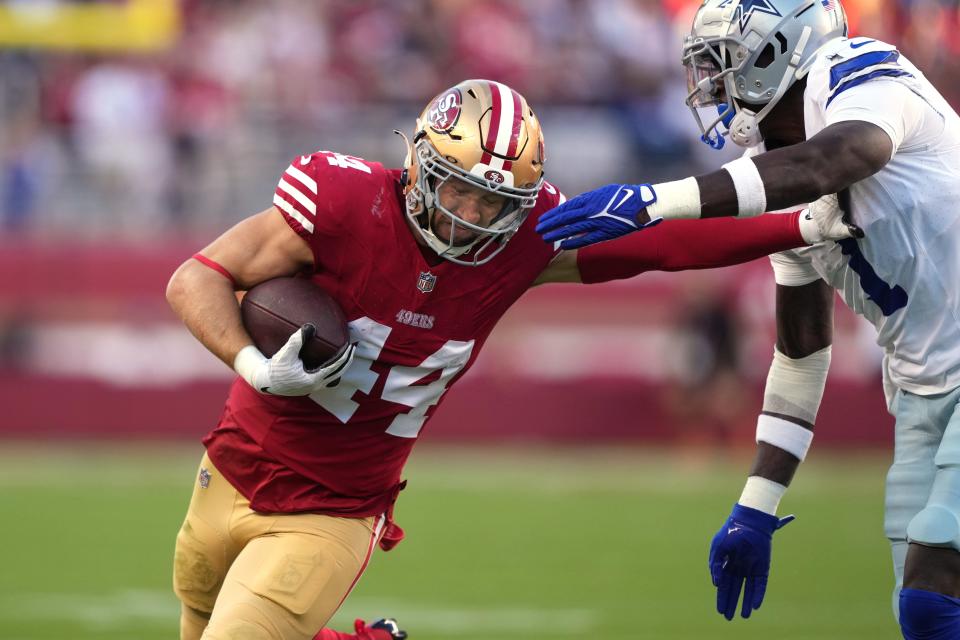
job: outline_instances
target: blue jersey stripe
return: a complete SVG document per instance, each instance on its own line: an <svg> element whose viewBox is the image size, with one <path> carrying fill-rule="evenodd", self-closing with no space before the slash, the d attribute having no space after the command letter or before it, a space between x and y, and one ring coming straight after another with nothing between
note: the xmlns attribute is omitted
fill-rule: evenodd
<svg viewBox="0 0 960 640"><path fill-rule="evenodd" d="M826 106L829 106L833 99L846 90L878 77L915 77L907 71L899 69L880 69L861 76L856 77L841 84L827 100Z"/></svg>
<svg viewBox="0 0 960 640"><path fill-rule="evenodd" d="M837 242L840 246L843 254L849 256L849 266L859 277L861 286L868 298L878 306L884 316L889 316L906 306L909 297L906 291L899 285L891 286L880 278L861 250L857 240L852 238L847 238Z"/></svg>
<svg viewBox="0 0 960 640"><path fill-rule="evenodd" d="M898 51L894 50L873 51L865 53L840 63L832 67L830 73L830 90L834 89L843 79L853 74L872 66L883 64L897 64L900 55Z"/></svg>

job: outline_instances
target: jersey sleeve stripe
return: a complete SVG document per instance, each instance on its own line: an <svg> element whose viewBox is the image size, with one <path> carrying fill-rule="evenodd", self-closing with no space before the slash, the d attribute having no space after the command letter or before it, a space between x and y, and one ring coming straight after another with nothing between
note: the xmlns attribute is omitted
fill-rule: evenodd
<svg viewBox="0 0 960 640"><path fill-rule="evenodd" d="M880 51L871 51L844 61L832 67L830 71L830 87L831 91L845 79L877 65L897 66L900 53L896 50L882 50Z"/></svg>
<svg viewBox="0 0 960 640"><path fill-rule="evenodd" d="M301 191L282 178L281 179L278 185L278 190L282 190L291 196L308 212L314 216L316 215L316 203L313 201Z"/></svg>
<svg viewBox="0 0 960 640"><path fill-rule="evenodd" d="M282 211L302 226L303 229L310 233L314 231L314 224L310 221L291 204L278 194L274 195L273 203Z"/></svg>
<svg viewBox="0 0 960 640"><path fill-rule="evenodd" d="M292 165L287 168L286 173L301 183L310 191L317 196L318 190L316 181L299 169Z"/></svg>
<svg viewBox="0 0 960 640"><path fill-rule="evenodd" d="M913 74L901 69L877 69L869 73L858 76L848 80L839 85L826 101L826 107L839 95L846 90L864 83L872 79L880 77L914 77Z"/></svg>

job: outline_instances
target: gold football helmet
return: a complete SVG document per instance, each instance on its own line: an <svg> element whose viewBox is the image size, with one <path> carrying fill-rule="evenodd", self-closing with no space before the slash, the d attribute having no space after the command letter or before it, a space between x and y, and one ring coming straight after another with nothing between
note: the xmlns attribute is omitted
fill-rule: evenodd
<svg viewBox="0 0 960 640"><path fill-rule="evenodd" d="M535 204L543 181L544 143L539 121L523 97L506 85L489 80L467 80L443 92L433 99L418 118L412 144L408 143L404 188L408 216L427 244L442 257L459 264L474 266L486 263L502 250L524 221L529 211ZM503 208L488 227L471 224L441 205L436 193L441 184L451 179L458 179L505 198ZM433 232L436 215L447 216L451 224L450 239L444 241ZM466 244L455 244L456 229L467 229L476 236Z"/></svg>

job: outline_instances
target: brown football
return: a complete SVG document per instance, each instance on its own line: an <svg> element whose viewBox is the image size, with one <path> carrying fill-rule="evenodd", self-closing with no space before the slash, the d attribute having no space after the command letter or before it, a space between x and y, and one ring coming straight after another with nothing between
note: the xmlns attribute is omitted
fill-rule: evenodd
<svg viewBox="0 0 960 640"><path fill-rule="evenodd" d="M284 345L294 331L306 324L314 325L315 330L313 337L306 341L299 354L308 370L316 369L340 354L347 345L349 333L344 314L337 302L329 294L308 278L282 277L266 281L255 286L248 291L241 301L241 315L243 323L258 349L269 358Z"/></svg>

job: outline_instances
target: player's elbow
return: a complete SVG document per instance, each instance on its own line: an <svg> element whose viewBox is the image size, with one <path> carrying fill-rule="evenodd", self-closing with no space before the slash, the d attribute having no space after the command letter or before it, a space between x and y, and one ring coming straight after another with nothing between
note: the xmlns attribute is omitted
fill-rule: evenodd
<svg viewBox="0 0 960 640"><path fill-rule="evenodd" d="M178 312L183 307L191 289L191 284L193 267L192 260L188 260L179 266L171 276L167 284L165 294L166 299L171 308Z"/></svg>

